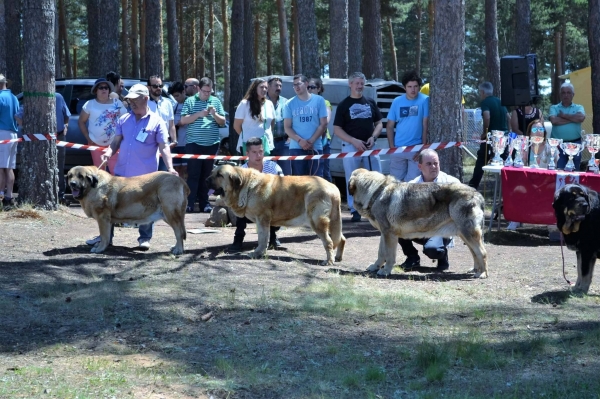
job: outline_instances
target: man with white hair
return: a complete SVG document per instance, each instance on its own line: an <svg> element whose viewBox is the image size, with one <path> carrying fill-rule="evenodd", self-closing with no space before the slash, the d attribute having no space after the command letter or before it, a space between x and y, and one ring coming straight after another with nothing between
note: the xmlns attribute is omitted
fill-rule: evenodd
<svg viewBox="0 0 600 399"><path fill-rule="evenodd" d="M493 95L494 88L491 82L483 82L479 87L479 93L482 101L480 106L483 120L483 131L481 137L482 140L487 140L487 133L493 130L507 131L509 126L510 116L506 108L501 104L501 100ZM481 143L480 148L477 153L477 158L472 178L469 182L468 185L477 189L483 176L483 166L495 155L491 145L485 143Z"/></svg>
<svg viewBox="0 0 600 399"><path fill-rule="evenodd" d="M115 136L112 142L102 155L102 160L106 161L120 150L120 155L115 167L115 176L133 177L158 171L158 150L161 154L169 173L178 175L173 166L169 143L169 135L166 124L159 115L151 111L148 106L149 96L148 88L142 84L134 84L125 98L129 100L132 109L120 118L117 123ZM153 223L139 226L139 248L145 250L149 249L153 231ZM86 241L87 245L94 245L100 241L100 236ZM111 244L113 235L111 228Z"/></svg>
<svg viewBox="0 0 600 399"><path fill-rule="evenodd" d="M7 140L16 139L18 129L15 117L19 108L18 100L7 87L7 80L5 76L0 73L0 140ZM0 199L5 209L13 205L13 190L15 178L14 171L16 164L17 142L6 144L0 144Z"/></svg>
<svg viewBox="0 0 600 399"><path fill-rule="evenodd" d="M565 142L574 143L582 143L581 132L581 124L586 118L583 105L573 103L574 91L574 86L570 83L566 82L561 85L560 92L560 96L561 102L550 107L549 118L553 126L552 129L551 137L561 139ZM559 159L557 163L557 169L564 169L568 160L568 156L561 149ZM581 159L581 155L576 155L573 160L575 164L575 170L579 170Z"/></svg>

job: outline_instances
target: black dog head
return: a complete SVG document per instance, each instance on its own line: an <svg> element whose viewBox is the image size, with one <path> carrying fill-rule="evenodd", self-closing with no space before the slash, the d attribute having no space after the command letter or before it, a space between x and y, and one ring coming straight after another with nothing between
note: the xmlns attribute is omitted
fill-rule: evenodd
<svg viewBox="0 0 600 399"><path fill-rule="evenodd" d="M584 186L576 184L570 184L563 187L555 193L553 205L557 222L557 227L566 235L578 232L581 224L592 209L598 207L598 194L594 191Z"/></svg>

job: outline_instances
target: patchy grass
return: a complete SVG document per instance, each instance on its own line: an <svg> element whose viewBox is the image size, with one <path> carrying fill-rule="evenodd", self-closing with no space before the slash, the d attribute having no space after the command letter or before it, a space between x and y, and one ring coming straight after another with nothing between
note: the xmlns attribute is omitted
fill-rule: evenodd
<svg viewBox="0 0 600 399"><path fill-rule="evenodd" d="M243 255L232 256L221 249L232 241L232 228L218 236L188 238L186 254L177 258L167 255L172 233L167 226L157 226L152 249L145 253L135 252L136 229L117 229L114 246L102 255L92 255L82 241L96 232L95 222L62 212L42 212L43 219L12 219L2 214L0 224L0 248L7 249L0 270L0 398L26 398L274 398L569 398L598 397L600 382L596 376L600 363L599 299L596 281L589 296L571 296L563 285L556 260L559 248L543 245L519 247L514 241L525 242L526 236L511 233L504 245L488 244L490 279L477 281L463 272L473 264L467 248L459 242L450 255L451 273L440 274L426 268L407 274L395 268L390 278L372 278L361 273L376 255L378 238L365 223L348 232L347 259L334 269L317 266L313 260L323 257L321 242L311 234L300 230L282 231L281 238L288 251L271 251L266 259L252 260ZM574 253L566 252L569 273L573 273Z"/></svg>

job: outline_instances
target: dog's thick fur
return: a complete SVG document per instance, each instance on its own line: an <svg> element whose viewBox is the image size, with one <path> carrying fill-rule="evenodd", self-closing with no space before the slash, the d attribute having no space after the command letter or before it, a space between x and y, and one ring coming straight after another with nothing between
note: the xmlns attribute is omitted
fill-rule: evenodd
<svg viewBox="0 0 600 399"><path fill-rule="evenodd" d="M349 193L354 196L354 208L371 222L381 233L378 257L374 264L369 266L368 271L378 271L378 275L389 275L396 261L396 251L399 237L406 239L427 238L435 236L450 237L456 235L460 236L469 248L473 256L475 277L483 278L487 277L487 257L482 238L483 213L484 198L474 189L462 184L443 184L429 183L415 184L398 182L394 177L357 168L353 173L349 181Z"/></svg>
<svg viewBox="0 0 600 399"><path fill-rule="evenodd" d="M163 219L173 228L176 239L176 245L170 251L177 256L184 252L184 242L186 238L185 215L187 200L190 190L183 179L165 172L156 172L136 177L116 177L93 166L78 166L73 168L68 172L67 181L74 198L79 201L86 215L95 219L98 223L101 241L92 248L91 252L96 253L104 252L110 242L111 224L118 223L125 223L141 225Z"/></svg>
<svg viewBox="0 0 600 399"><path fill-rule="evenodd" d="M268 245L270 226L310 226L321 240L327 253L327 258L322 265L333 265L333 250L337 248L336 261L342 261L345 242L342 232L340 192L336 186L319 177L309 176L281 176L262 173L251 168L244 168L227 165L221 165L214 169L208 179L209 185L222 195L227 206L231 208L238 217L246 217L257 224L258 246L250 256L257 258L264 255Z"/></svg>
<svg viewBox="0 0 600 399"><path fill-rule="evenodd" d="M566 244L569 249L576 251L578 277L573 291L588 293L591 283L596 260L600 255L600 203L598 193L584 186L573 184L567 184L555 193L553 205L557 222L557 227L562 233Z"/></svg>

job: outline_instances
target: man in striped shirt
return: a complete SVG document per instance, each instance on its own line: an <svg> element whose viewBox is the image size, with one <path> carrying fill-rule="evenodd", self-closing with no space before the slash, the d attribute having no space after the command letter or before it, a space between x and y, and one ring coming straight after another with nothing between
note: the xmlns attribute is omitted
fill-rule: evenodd
<svg viewBox="0 0 600 399"><path fill-rule="evenodd" d="M283 176L282 168L276 162L269 160L264 161L264 151L262 139L257 137L251 137L246 143L248 162L241 167L246 168L253 168L263 173L274 174ZM245 217L237 218L235 235L233 244L227 250L231 252L241 252L243 248L243 242L245 235L245 228L250 220ZM270 229L269 249L279 249L281 245L275 234L280 227L271 226Z"/></svg>
<svg viewBox="0 0 600 399"><path fill-rule="evenodd" d="M224 109L219 99L211 95L213 82L205 76L200 81L198 93L186 99L181 112L180 125L188 125L185 150L186 154L209 155L216 155L219 147L219 127L226 124ZM192 212L197 194L201 210L209 214L212 209L208 200L208 186L206 180L212 171L214 160L208 160L188 159L188 176L187 183L190 189L187 212Z"/></svg>

